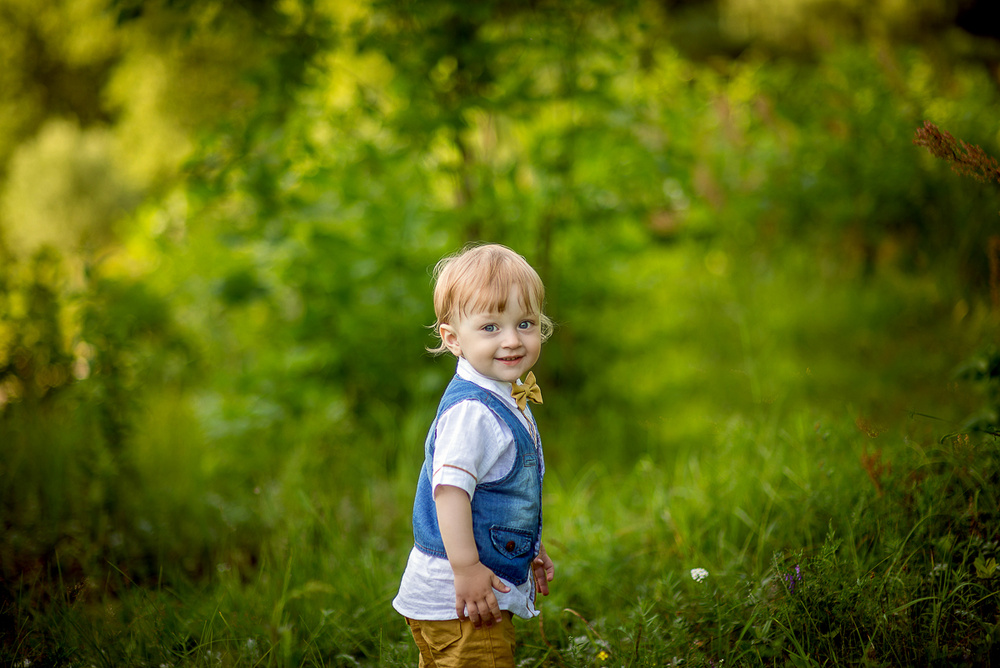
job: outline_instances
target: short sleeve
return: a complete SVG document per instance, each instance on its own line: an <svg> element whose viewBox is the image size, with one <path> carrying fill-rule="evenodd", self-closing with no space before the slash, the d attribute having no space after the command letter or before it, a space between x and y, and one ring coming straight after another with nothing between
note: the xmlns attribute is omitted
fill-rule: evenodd
<svg viewBox="0 0 1000 668"><path fill-rule="evenodd" d="M471 501L478 482L482 482L497 463L508 440L496 417L486 405L474 400L465 400L456 404L443 413L437 421L433 463L432 490L441 484L457 487L466 491Z"/></svg>

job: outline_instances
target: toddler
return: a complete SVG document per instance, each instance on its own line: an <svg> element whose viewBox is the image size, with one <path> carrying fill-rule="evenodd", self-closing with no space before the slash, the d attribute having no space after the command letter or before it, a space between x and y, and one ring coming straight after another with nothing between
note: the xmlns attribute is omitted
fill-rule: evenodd
<svg viewBox="0 0 1000 668"><path fill-rule="evenodd" d="M457 359L457 372L445 391L425 443L425 458L418 481L413 512L414 542L393 607L406 618L420 652L420 667L503 666L513 668L515 638L512 615L528 619L538 614L534 606L536 592L548 595L555 568L541 541L541 489L544 470L541 441L527 401L543 401L531 370L552 327L543 312L544 287L537 273L520 255L501 245L475 245L439 262L435 270L435 332L441 343L431 353L451 352Z"/></svg>

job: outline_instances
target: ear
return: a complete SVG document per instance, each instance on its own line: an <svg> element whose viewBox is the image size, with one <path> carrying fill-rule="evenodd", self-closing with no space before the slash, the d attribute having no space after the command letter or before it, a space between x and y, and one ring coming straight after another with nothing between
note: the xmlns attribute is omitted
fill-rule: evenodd
<svg viewBox="0 0 1000 668"><path fill-rule="evenodd" d="M439 333L443 343L450 352L457 357L462 357L461 348L456 330L449 323L442 323L439 327Z"/></svg>

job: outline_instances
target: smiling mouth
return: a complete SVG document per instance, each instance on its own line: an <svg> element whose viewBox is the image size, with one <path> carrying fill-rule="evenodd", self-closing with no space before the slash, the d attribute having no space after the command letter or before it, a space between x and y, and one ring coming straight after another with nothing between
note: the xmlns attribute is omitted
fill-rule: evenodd
<svg viewBox="0 0 1000 668"><path fill-rule="evenodd" d="M498 360L508 362L515 362L520 360L524 356L513 356L509 357L503 357L497 358Z"/></svg>

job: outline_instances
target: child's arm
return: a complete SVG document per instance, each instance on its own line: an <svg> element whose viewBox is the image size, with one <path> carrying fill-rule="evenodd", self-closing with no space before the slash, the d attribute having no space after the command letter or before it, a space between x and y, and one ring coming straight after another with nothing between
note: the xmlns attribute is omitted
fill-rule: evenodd
<svg viewBox="0 0 1000 668"><path fill-rule="evenodd" d="M474 538L470 497L463 489L449 485L439 485L435 490L435 502L439 527L449 562L455 575L456 609L460 620L471 619L477 629L484 623L490 627L494 620L498 623L502 621L501 612L493 590L508 592L509 588L488 568L480 562L478 551Z"/></svg>
<svg viewBox="0 0 1000 668"><path fill-rule="evenodd" d="M532 561L532 569L537 592L545 596L549 595L548 583L554 579L554 564L551 559L547 554L543 543L542 543L537 557Z"/></svg>

